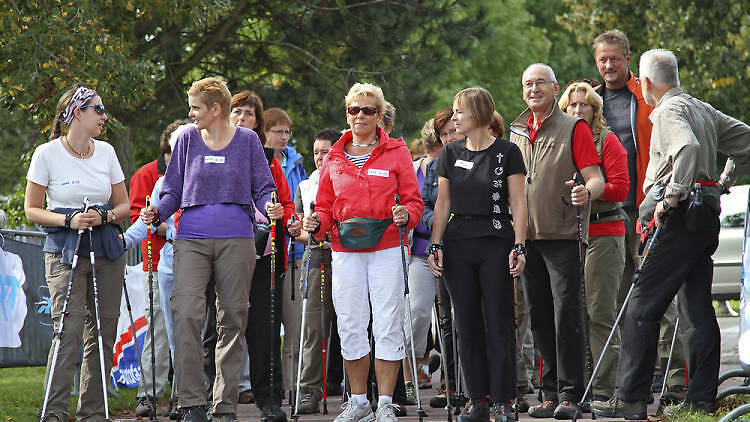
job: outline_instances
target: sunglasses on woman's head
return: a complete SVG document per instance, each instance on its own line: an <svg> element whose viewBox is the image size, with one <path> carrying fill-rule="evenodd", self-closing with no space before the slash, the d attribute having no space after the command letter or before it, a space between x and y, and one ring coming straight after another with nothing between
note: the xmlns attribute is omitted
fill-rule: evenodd
<svg viewBox="0 0 750 422"><path fill-rule="evenodd" d="M79 109L84 110L89 108L93 108L96 113L100 115L102 115L106 112L105 108L103 104L94 104L92 105L86 105L79 107Z"/></svg>
<svg viewBox="0 0 750 422"><path fill-rule="evenodd" d="M366 115L370 116L376 114L378 111L376 107L369 106L363 107L354 106L348 108L347 111L349 114L355 116L362 112Z"/></svg>

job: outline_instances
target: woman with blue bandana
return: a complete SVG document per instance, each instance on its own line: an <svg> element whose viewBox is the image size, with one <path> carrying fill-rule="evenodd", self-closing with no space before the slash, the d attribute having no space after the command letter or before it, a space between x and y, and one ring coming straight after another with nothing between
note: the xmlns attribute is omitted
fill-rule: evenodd
<svg viewBox="0 0 750 422"><path fill-rule="evenodd" d="M100 135L107 117L101 98L91 89L79 87L66 91L59 100L50 141L37 147L33 154L28 173L24 208L28 220L44 227L47 235L44 247L45 273L52 305L51 316L57 333L63 317L62 311L71 278L72 264L78 230L92 229L91 237L96 258L96 273L105 373L110 374L122 291L124 264L123 246L114 225L124 220L130 211L123 173L113 147L107 143L93 138ZM76 416L78 420L105 420L105 411L94 305L91 263L84 257L90 253L89 236L84 235L78 252L79 258L72 278L56 361L52 359L54 347L50 349L47 368L46 386L49 390L45 411L41 416L42 421L67 422L71 386L82 342L83 350L80 379L80 393ZM85 197L89 202L88 210L81 209Z"/></svg>

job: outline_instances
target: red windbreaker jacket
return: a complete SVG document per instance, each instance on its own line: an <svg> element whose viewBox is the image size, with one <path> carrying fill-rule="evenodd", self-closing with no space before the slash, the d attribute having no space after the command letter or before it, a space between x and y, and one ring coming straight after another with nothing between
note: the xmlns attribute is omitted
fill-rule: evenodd
<svg viewBox="0 0 750 422"><path fill-rule="evenodd" d="M331 247L334 251L350 251L341 245L334 223L353 218L376 218L381 219L393 217L392 208L395 204L394 194L399 193L401 205L408 207L409 219L405 232L404 241L408 246L408 231L418 224L424 207L412 163L410 153L403 139L392 139L379 127L376 132L381 142L372 152L370 157L361 169L347 159L344 153L344 146L352 140L352 132L348 131L333 145L321 169L319 188L316 199L315 210L319 215L321 224L319 233L332 232ZM398 227L393 223L386 230L376 248L358 250L355 252L370 252L399 246Z"/></svg>

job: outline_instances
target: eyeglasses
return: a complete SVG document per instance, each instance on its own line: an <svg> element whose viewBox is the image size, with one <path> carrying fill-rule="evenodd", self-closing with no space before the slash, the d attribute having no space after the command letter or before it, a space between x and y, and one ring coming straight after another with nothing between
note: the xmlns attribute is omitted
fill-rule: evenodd
<svg viewBox="0 0 750 422"><path fill-rule="evenodd" d="M355 116L362 112L366 115L370 116L376 114L379 110L375 107L370 106L362 107L355 106L347 108L347 111L350 115Z"/></svg>
<svg viewBox="0 0 750 422"><path fill-rule="evenodd" d="M541 80L533 81L527 81L523 83L523 88L528 90L532 89L536 86L541 87L549 83L554 83L554 81L549 81L542 79Z"/></svg>
<svg viewBox="0 0 750 422"><path fill-rule="evenodd" d="M96 113L100 115L104 115L106 111L105 108L103 104L94 104L92 105L86 105L79 107L80 110L84 110L89 108L93 108Z"/></svg>
<svg viewBox="0 0 750 422"><path fill-rule="evenodd" d="M287 129L288 130L270 130L268 131L275 134L278 136L284 136L291 137L293 132L291 130Z"/></svg>

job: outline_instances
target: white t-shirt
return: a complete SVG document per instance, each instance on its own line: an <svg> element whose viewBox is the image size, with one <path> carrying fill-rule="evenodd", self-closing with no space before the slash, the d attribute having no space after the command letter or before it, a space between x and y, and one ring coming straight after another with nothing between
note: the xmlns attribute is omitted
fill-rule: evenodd
<svg viewBox="0 0 750 422"><path fill-rule="evenodd" d="M84 159L76 158L69 153L62 144L61 138L57 138L37 147L33 154L27 175L27 179L32 182L46 187L47 209L64 208L81 208L84 197L88 197L90 205L103 205L108 203L112 189L112 185L124 181L124 175L113 147L106 142L94 140L94 151L92 156Z"/></svg>

